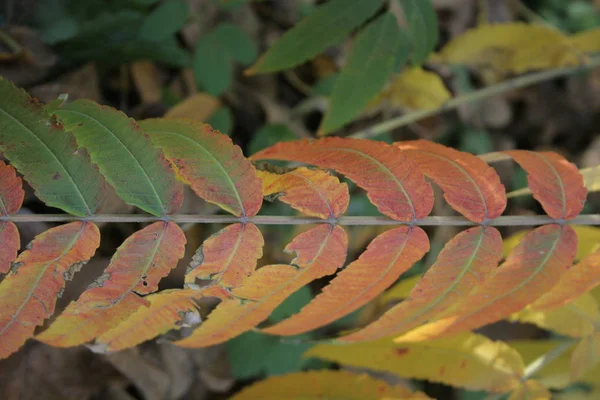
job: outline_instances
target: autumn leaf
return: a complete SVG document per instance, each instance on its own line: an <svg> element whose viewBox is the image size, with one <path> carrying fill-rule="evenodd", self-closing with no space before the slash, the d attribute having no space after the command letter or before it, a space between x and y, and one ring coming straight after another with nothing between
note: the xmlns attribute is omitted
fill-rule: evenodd
<svg viewBox="0 0 600 400"><path fill-rule="evenodd" d="M518 352L505 343L493 341L483 336L468 332L465 332L445 338L415 343L395 343L389 338L376 341L340 345L332 344L318 344L305 353L304 357L315 357L355 368L364 368L395 374L405 378L423 379L473 390L484 390L492 392L504 392L517 388L524 373L524 364Z"/></svg>
<svg viewBox="0 0 600 400"><path fill-rule="evenodd" d="M158 283L161 278L167 275L183 255L186 240L183 232L174 222L157 222L135 233L124 241L112 258L103 275L88 287L75 302L71 302L59 317L53 322L49 328L35 338L45 343L60 347L70 347L85 343L107 331L126 319L140 307L148 305L148 301L139 296L151 293L158 290Z"/></svg>
<svg viewBox="0 0 600 400"><path fill-rule="evenodd" d="M89 222L74 222L49 229L36 237L26 251L20 254L7 276L0 284L0 302L3 306L0 312L0 358L4 358L20 348L28 338L33 336L35 327L42 324L44 320L53 314L57 297L61 296L66 281L71 280L73 276L94 254L100 243L100 234L96 225Z"/></svg>
<svg viewBox="0 0 600 400"><path fill-rule="evenodd" d="M497 218L502 214L506 206L505 188L500 181L498 174L482 160L471 154L459 151L434 143L423 140L400 142L394 143L411 159L418 165L422 172L440 186L444 192L444 198L449 205L469 219L475 222L482 222ZM460 186L456 182L461 182Z"/></svg>
<svg viewBox="0 0 600 400"><path fill-rule="evenodd" d="M244 283L246 279L255 269L258 261L262 256L263 252L264 240L260 230L252 223L243 224L237 223L228 226L207 239L196 252L185 276L185 283L194 284L197 279L211 279L217 282L222 286L227 288L236 287Z"/></svg>
<svg viewBox="0 0 600 400"><path fill-rule="evenodd" d="M540 383L536 381L531 380L527 380L520 385L511 395L508 400L551 400L551 393Z"/></svg>
<svg viewBox="0 0 600 400"><path fill-rule="evenodd" d="M374 239L358 259L347 266L329 283L317 297L297 314L262 331L270 334L285 335L293 335L309 331L325 325L346 315L372 300L394 282L429 250L429 242L425 233L421 228L403 226L383 233Z"/></svg>
<svg viewBox="0 0 600 400"><path fill-rule="evenodd" d="M310 216L318 217L323 219L340 217L347 209L349 202L348 184L340 183L339 179L329 174L325 171L301 167L292 171L281 174L258 170L257 174L263 182L263 196L277 196L277 199Z"/></svg>
<svg viewBox="0 0 600 400"><path fill-rule="evenodd" d="M179 174L199 197L220 207L236 216L247 217L255 215L260 209L262 202L261 180L257 177L253 166L243 155L239 146L233 144L230 138L213 129L208 125L191 120L177 119L150 119L141 122L140 126L149 134L154 144L164 151L166 157L175 165Z"/></svg>
<svg viewBox="0 0 600 400"><path fill-rule="evenodd" d="M221 105L219 99L206 93L195 93L174 106L165 114L165 118L187 118L194 119L201 122L208 122L209 118L217 111Z"/></svg>
<svg viewBox="0 0 600 400"><path fill-rule="evenodd" d="M0 161L0 216L6 216L17 213L21 207L25 194L22 186L22 182L21 178L17 176L14 168ZM4 220L0 222L0 274L4 274L8 272L11 264L15 259L20 246L20 236L17 227L13 222Z"/></svg>
<svg viewBox="0 0 600 400"><path fill-rule="evenodd" d="M590 370L600 363L600 333L596 332L582 338L573 351L570 368L571 378L574 381L578 380L582 377Z"/></svg>
<svg viewBox="0 0 600 400"><path fill-rule="evenodd" d="M399 149L385 143L358 139L332 137L311 141L305 140L279 143L252 156L253 160L270 159L310 163L320 167L333 169L347 176L366 191L369 199L383 214L395 219L406 221L422 219L428 215L433 205L433 196L431 186L426 183L422 174L410 159Z"/></svg>
<svg viewBox="0 0 600 400"><path fill-rule="evenodd" d="M414 67L405 69L392 79L388 87L383 90L373 102L372 107L388 101L391 106L404 109L425 110L437 109L451 99L451 94L448 90L439 76L432 72L426 71L419 67Z"/></svg>

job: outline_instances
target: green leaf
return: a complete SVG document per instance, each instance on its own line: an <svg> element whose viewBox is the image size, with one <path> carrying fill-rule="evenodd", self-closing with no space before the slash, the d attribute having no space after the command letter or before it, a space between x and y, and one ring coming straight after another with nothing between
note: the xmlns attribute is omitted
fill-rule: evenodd
<svg viewBox="0 0 600 400"><path fill-rule="evenodd" d="M260 128L253 136L249 145L249 153L252 154L256 153L279 142L296 140L298 138L287 125L282 123L270 123L272 124L267 124Z"/></svg>
<svg viewBox="0 0 600 400"><path fill-rule="evenodd" d="M320 129L320 134L325 134L334 130L353 120L379 92L395 69L396 60L399 52L407 58L409 53L408 40L398 26L395 18L389 11L378 18L361 31L354 43L346 65L341 72L337 80L331 97L329 109L325 116Z"/></svg>
<svg viewBox="0 0 600 400"><path fill-rule="evenodd" d="M219 131L230 136L233 125L233 115L231 111L228 107L221 107L214 112L207 122L210 126Z"/></svg>
<svg viewBox="0 0 600 400"><path fill-rule="evenodd" d="M108 107L102 107L90 100L78 100L57 110L55 114L67 129L74 133L79 144L87 149L109 183L115 188L117 195L127 203L134 205L156 216L160 216L176 212L180 207L183 197L183 188L181 183L177 182L170 165L159 149L153 147L149 138L134 121L121 112Z"/></svg>
<svg viewBox="0 0 600 400"><path fill-rule="evenodd" d="M10 82L0 77L0 150L11 163L35 190L37 196L47 204L61 209L71 214L79 216L93 215L101 208L105 197L105 183L97 167L92 164L86 151L78 149L74 136L65 131L53 121L40 104L34 100L24 91L16 87Z"/></svg>
<svg viewBox="0 0 600 400"><path fill-rule="evenodd" d="M255 61L258 55L257 47L252 38L236 25L229 23L222 23L217 26L213 33L215 39L220 45L230 56L234 60L243 65L247 65Z"/></svg>
<svg viewBox="0 0 600 400"><path fill-rule="evenodd" d="M410 34L412 41L412 61L413 65L422 65L426 60L437 44L439 36L437 16L431 0L398 0L404 12L409 28Z"/></svg>
<svg viewBox="0 0 600 400"><path fill-rule="evenodd" d="M145 18L140 30L140 36L144 39L151 41L161 41L173 35L183 27L188 17L188 7L185 0L167 0L162 3Z"/></svg>
<svg viewBox="0 0 600 400"><path fill-rule="evenodd" d="M317 8L310 15L284 34L247 72L253 74L277 71L292 67L306 61L331 46L340 43L351 31L359 26L377 12L383 4L384 0L332 0Z"/></svg>

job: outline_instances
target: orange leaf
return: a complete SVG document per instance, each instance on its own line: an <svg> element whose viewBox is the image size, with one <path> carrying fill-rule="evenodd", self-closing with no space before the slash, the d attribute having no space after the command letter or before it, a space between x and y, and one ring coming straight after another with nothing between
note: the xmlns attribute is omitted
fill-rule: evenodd
<svg viewBox="0 0 600 400"><path fill-rule="evenodd" d="M318 217L323 219L340 217L347 209L349 201L349 196L347 184L339 182L339 179L321 170L314 170L305 167L301 167L281 175L265 171L257 171L258 176L263 180L263 196L271 196L277 194L279 200L308 215Z"/></svg>
<svg viewBox="0 0 600 400"><path fill-rule="evenodd" d="M475 227L462 232L453 238L444 248L439 255L436 262L412 290L408 299L390 309L378 320L363 329L339 339L344 342L350 342L376 339L409 330L430 319L434 316L445 311L468 295L474 288L482 283L496 268L502 257L502 239L498 230L492 227Z"/></svg>
<svg viewBox="0 0 600 400"><path fill-rule="evenodd" d="M504 151L512 158L528 173L528 183L535 199L539 201L547 214L551 217L557 219L572 219L580 213L584 205L587 193L582 176L575 165L569 162L561 156L552 152L536 152L521 150Z"/></svg>
<svg viewBox="0 0 600 400"><path fill-rule="evenodd" d="M2 161L0 161L0 217L17 213L21 207L24 197L24 192L21 178L16 176L16 170L11 166L7 165ZM16 225L10 221L0 221L0 274L4 274L8 272L12 263L15 259L20 246L20 236Z"/></svg>
<svg viewBox="0 0 600 400"><path fill-rule="evenodd" d="M158 281L171 270L183 256L186 239L184 234L174 222L153 222L153 224L135 233L125 240L112 258L104 274L88 287L76 301L69 304L65 310L52 324L48 329L35 338L40 341L57 347L68 347L82 344L107 331L130 316L142 305L148 305L148 301L139 296L158 290Z"/></svg>
<svg viewBox="0 0 600 400"><path fill-rule="evenodd" d="M286 247L286 251L295 251L298 257L291 262L297 266L281 265L271 265L260 268L249 277L243 286L236 288L231 291L234 298L225 300L215 308L206 321L188 337L175 343L184 347L204 347L223 342L251 329L266 319L275 308L290 295L313 280L334 272L344 264L347 248L347 237L345 231L339 226L320 225L299 235Z"/></svg>
<svg viewBox="0 0 600 400"><path fill-rule="evenodd" d="M539 227L526 235L522 242L515 248L502 266L495 270L493 274L441 319L418 328L396 339L398 341L419 341L463 331L472 330L504 318L528 305L553 288L573 262L577 248L577 235L570 226L552 224Z"/></svg>
<svg viewBox="0 0 600 400"><path fill-rule="evenodd" d="M558 284L550 291L535 301L531 306L536 310L549 310L560 307L578 298L581 294L589 291L600 283L600 250L599 250L585 258L568 270L561 278Z"/></svg>
<svg viewBox="0 0 600 400"><path fill-rule="evenodd" d="M26 251L19 255L9 274L0 284L0 303L2 307L0 314L0 358L4 358L20 348L27 339L33 336L35 327L39 325L54 312L56 298L61 294L65 284L94 254L100 242L100 235L97 226L89 222L74 222L50 229L35 238Z"/></svg>
<svg viewBox="0 0 600 400"><path fill-rule="evenodd" d="M143 342L174 329L179 329L184 326L200 322L197 305L193 301L201 297L213 297L226 298L224 291L219 292L216 286L205 290L197 291L188 289L182 290L167 290L152 294L145 298L150 304L146 307L139 307L129 318L110 330L98 337L95 347L104 351L117 351L135 346Z"/></svg>
<svg viewBox="0 0 600 400"><path fill-rule="evenodd" d="M412 141L395 143L411 159L418 165L422 172L442 188L446 201L456 210L472 221L481 222L496 218L502 214L506 206L505 188L500 181L498 174L481 159L471 154L459 151L425 140Z"/></svg>
<svg viewBox="0 0 600 400"><path fill-rule="evenodd" d="M385 215L398 220L409 221L421 219L427 216L433 207L433 194L431 186L425 181L424 177L415 164L399 149L386 143L359 139L331 137L313 141L305 140L279 143L252 156L251 159L270 159L303 162L313 164L323 168L331 168L347 176L366 191L371 202Z"/></svg>
<svg viewBox="0 0 600 400"><path fill-rule="evenodd" d="M150 136L154 145L162 149L165 155L176 167L180 176L184 178L198 196L207 201L215 204L237 216L246 217L254 216L259 210L262 204L262 188L260 179L256 176L254 168L249 160L245 158L239 146L233 144L230 138L207 125L196 121L183 119L150 119L140 122L140 125Z"/></svg>
<svg viewBox="0 0 600 400"><path fill-rule="evenodd" d="M264 245L264 239L259 229L252 223L243 224L237 223L225 228L208 238L196 252L185 276L185 283L194 283L196 278L216 280L221 286L230 288L241 285L250 274L255 270L258 259L262 257L262 249Z"/></svg>
<svg viewBox="0 0 600 400"><path fill-rule="evenodd" d="M397 280L399 276L421 258L429 249L429 243L426 233L419 227L402 226L385 232L374 239L369 245L364 253L337 275L323 291L297 314L265 330L266 333L281 335L294 335L315 329L334 321L357 309L371 300Z"/></svg>

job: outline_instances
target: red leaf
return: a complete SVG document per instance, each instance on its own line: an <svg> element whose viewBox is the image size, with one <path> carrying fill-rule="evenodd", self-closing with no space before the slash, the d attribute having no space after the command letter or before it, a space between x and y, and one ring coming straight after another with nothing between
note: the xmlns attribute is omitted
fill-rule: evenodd
<svg viewBox="0 0 600 400"><path fill-rule="evenodd" d="M331 137L313 141L305 140L279 143L252 156L251 159L270 159L303 162L313 164L323 168L330 168L346 175L359 186L366 190L370 201L385 215L398 220L409 221L421 219L427 216L433 207L433 194L431 186L427 183L416 165L399 149L386 143L367 140Z"/></svg>
<svg viewBox="0 0 600 400"><path fill-rule="evenodd" d="M363 254L338 274L323 291L297 314L263 331L267 333L287 336L306 332L325 325L338 319L357 309L371 300L397 280L399 276L421 258L429 249L429 243L426 233L419 227L402 226L385 232L374 239Z"/></svg>
<svg viewBox="0 0 600 400"><path fill-rule="evenodd" d="M16 176L16 170L11 166L7 165L2 161L0 161L0 215L8 215L15 214L18 212L22 205L24 197L24 192L21 178Z"/></svg>
<svg viewBox="0 0 600 400"><path fill-rule="evenodd" d="M551 217L557 219L572 219L580 213L585 203L587 193L582 176L575 165L569 162L561 156L552 152L536 152L521 150L504 151L512 158L528 173L528 183L535 199L539 201L547 214Z"/></svg>
<svg viewBox="0 0 600 400"><path fill-rule="evenodd" d="M446 201L456 210L472 221L481 222L496 218L502 214L506 206L505 188L500 181L498 174L481 159L471 154L459 151L425 140L410 141L394 143L411 159L417 164L423 173L429 177L442 188Z"/></svg>
<svg viewBox="0 0 600 400"><path fill-rule="evenodd" d="M4 274L8 272L12 263L17 256L18 251L20 247L20 237L19 232L15 224L10 221L0 221L0 274Z"/></svg>
<svg viewBox="0 0 600 400"><path fill-rule="evenodd" d="M0 312L0 358L4 358L21 347L26 340L33 336L35 327L39 325L54 312L56 300L63 291L65 283L92 257L100 243L100 235L97 226L89 222L74 222L53 228L37 236L25 252L19 255L9 274L0 284L0 302L3 306Z"/></svg>

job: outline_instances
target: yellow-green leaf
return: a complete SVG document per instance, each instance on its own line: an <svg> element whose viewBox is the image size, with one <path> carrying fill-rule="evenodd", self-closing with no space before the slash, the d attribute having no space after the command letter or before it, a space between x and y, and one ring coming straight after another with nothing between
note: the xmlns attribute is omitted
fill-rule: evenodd
<svg viewBox="0 0 600 400"><path fill-rule="evenodd" d="M574 381L578 380L600 363L600 333L595 333L583 338L576 346L571 357L571 379Z"/></svg>

